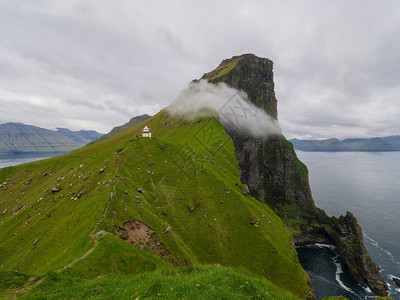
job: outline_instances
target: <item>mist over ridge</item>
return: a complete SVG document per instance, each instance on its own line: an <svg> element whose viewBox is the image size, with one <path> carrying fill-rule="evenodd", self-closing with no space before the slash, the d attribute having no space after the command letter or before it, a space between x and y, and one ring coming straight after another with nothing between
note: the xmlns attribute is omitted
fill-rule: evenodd
<svg viewBox="0 0 400 300"><path fill-rule="evenodd" d="M186 89L182 90L172 104L167 107L167 111L173 116L182 116L191 119L206 114L206 111L212 110L218 113L219 121L227 128L237 130L255 137L262 138L272 135L282 135L281 129L278 121L274 119L261 109L257 107L248 100L248 95L244 92L231 87L224 83L214 84L208 83L206 80L202 79L197 81L192 81Z"/></svg>

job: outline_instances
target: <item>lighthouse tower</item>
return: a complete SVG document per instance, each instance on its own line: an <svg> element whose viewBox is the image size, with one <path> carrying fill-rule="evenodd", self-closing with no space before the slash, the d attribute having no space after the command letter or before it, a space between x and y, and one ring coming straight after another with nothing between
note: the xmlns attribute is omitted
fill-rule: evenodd
<svg viewBox="0 0 400 300"><path fill-rule="evenodd" d="M146 125L143 130L142 137L150 137L151 139L151 133Z"/></svg>

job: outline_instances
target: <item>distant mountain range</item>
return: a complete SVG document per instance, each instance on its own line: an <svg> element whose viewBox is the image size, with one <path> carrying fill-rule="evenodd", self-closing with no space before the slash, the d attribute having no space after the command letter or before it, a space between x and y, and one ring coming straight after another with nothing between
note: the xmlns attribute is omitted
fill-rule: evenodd
<svg viewBox="0 0 400 300"><path fill-rule="evenodd" d="M340 140L335 138L322 140L305 140L293 139L289 141L292 143L295 149L299 150L308 151L400 151L400 138L399 134L394 136L380 137L361 139L348 139Z"/></svg>
<svg viewBox="0 0 400 300"><path fill-rule="evenodd" d="M0 125L0 155L15 154L28 154L45 153L47 154L68 152L84 146L94 140L99 138L102 134L92 130L87 131L83 130L78 131L74 131L64 128L57 128L57 131L54 131L38 127L19 123L5 123Z"/></svg>
<svg viewBox="0 0 400 300"><path fill-rule="evenodd" d="M117 126L112 129L109 133L102 135L99 139L99 140L103 140L107 138L111 137L132 127L138 124L151 117L150 115L144 114L142 115L141 115L131 118L130 121L120 126Z"/></svg>

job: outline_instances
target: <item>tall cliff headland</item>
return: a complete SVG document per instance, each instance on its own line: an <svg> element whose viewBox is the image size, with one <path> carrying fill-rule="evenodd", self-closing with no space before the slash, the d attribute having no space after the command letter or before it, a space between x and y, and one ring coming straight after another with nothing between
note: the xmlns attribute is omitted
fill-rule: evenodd
<svg viewBox="0 0 400 300"><path fill-rule="evenodd" d="M226 128L234 143L236 157L239 162L239 172L242 183L247 184L251 195L260 201L268 204L284 221L292 233L296 245L301 245L315 243L324 243L334 245L338 248L341 258L345 262L354 278L363 286L368 286L376 295L386 296L388 287L385 281L379 272L379 267L371 258L363 244L362 231L354 215L349 212L339 218L328 217L324 210L317 208L313 200L309 184L307 167L298 159L291 143L287 141L283 135L270 135L266 138L257 138L233 128ZM216 84L223 82L229 86L246 92L250 102L262 109L273 118L277 119L277 101L274 90L273 71L273 62L268 59L258 57L252 54L244 54L223 61L214 71L204 74L202 78Z"/></svg>

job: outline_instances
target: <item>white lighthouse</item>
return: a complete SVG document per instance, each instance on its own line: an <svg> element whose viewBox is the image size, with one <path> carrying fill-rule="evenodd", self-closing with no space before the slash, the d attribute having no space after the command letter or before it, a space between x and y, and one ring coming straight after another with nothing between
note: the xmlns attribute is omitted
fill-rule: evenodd
<svg viewBox="0 0 400 300"><path fill-rule="evenodd" d="M142 137L147 137L151 138L151 132L149 130L147 126L145 126L143 130Z"/></svg>

